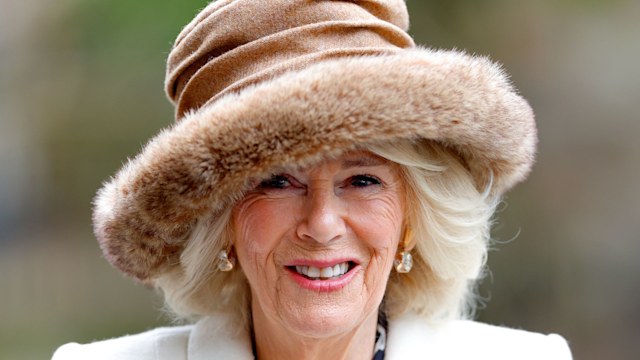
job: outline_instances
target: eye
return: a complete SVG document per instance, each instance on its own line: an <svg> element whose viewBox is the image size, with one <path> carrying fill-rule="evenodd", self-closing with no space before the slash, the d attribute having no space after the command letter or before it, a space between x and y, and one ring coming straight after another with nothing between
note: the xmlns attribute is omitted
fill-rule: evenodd
<svg viewBox="0 0 640 360"><path fill-rule="evenodd" d="M280 174L275 174L270 177L260 182L259 188L266 189L283 189L291 185L291 184L287 176Z"/></svg>
<svg viewBox="0 0 640 360"><path fill-rule="evenodd" d="M382 183L381 182L377 177L369 175L357 175L355 176L354 176L349 179L349 183L351 186L358 187L365 187L375 185L379 185Z"/></svg>

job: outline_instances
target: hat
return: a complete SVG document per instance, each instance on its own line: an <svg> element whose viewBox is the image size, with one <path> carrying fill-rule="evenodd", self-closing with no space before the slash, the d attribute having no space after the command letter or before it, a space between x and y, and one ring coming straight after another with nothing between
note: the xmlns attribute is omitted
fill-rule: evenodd
<svg viewBox="0 0 640 360"><path fill-rule="evenodd" d="M230 205L246 191L250 178L265 175L277 167L314 161L329 153L336 153L367 144L404 139L424 139L439 143L457 152L481 191L489 186L492 194L498 196L526 177L533 163L537 138L533 114L527 102L518 95L499 66L487 59L455 51L434 50L415 46L408 33L408 14L403 0L269 0L220 0L207 5L179 35L168 58L165 90L176 108L176 123L157 135L98 192L93 215L95 233L107 260L118 269L137 280L148 281L179 263L179 256L192 229L199 219L213 214Z"/></svg>

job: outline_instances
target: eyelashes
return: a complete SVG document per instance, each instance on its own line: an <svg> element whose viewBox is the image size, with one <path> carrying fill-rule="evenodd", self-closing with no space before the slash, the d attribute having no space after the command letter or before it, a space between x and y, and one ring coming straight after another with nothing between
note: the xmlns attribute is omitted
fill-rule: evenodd
<svg viewBox="0 0 640 360"><path fill-rule="evenodd" d="M283 190L289 188L306 188L306 185L301 183L291 176L286 174L274 174L258 183L257 189L268 190ZM350 187L357 188L366 188L368 187L382 185L381 179L376 176L367 174L357 174L346 179L338 186L341 188L346 188Z"/></svg>
<svg viewBox="0 0 640 360"><path fill-rule="evenodd" d="M259 183L258 188L263 189L285 189L286 187L291 185L291 183L286 175L279 174L275 174L270 177L264 180Z"/></svg>
<svg viewBox="0 0 640 360"><path fill-rule="evenodd" d="M377 185L381 185L381 180L378 178L372 175L365 174L363 175L355 175L348 179L348 183L355 187L364 187Z"/></svg>

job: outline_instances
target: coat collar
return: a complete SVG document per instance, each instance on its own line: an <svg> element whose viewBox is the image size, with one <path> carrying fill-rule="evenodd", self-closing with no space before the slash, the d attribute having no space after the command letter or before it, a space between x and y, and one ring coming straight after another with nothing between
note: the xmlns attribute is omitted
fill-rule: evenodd
<svg viewBox="0 0 640 360"><path fill-rule="evenodd" d="M254 358L250 336L246 330L237 326L232 317L226 314L216 314L218 315L209 316L196 323L189 338L188 345L188 360L207 360L213 357L223 359L228 359L249 360Z"/></svg>
<svg viewBox="0 0 640 360"><path fill-rule="evenodd" d="M483 324L471 321L444 321L440 324L431 324L415 313L409 313L395 318L389 319L385 360L398 360L424 358L435 359L511 359L515 358L524 359L571 359L571 354L565 340L555 334L550 337L539 334ZM204 318L195 324L189 336L187 354L189 360L204 360L212 357L224 359L245 360L254 359L250 335L246 329L238 327L232 316L225 314L220 314Z"/></svg>

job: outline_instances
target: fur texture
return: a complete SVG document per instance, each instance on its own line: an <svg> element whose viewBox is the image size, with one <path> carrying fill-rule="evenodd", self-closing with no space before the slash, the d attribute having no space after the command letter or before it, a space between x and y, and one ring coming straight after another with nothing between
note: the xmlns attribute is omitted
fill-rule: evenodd
<svg viewBox="0 0 640 360"><path fill-rule="evenodd" d="M324 1L278 0L266 2L250 0L225 0L211 3L181 34L169 58L167 77L167 92L176 105L179 122L158 135L132 160L100 190L95 200L94 230L105 256L114 266L138 280L149 281L157 274L178 265L185 239L197 221L233 203L243 192L252 178L263 176L282 165L309 163L328 153L337 153L369 143L405 138L434 141L457 152L474 177L479 190L489 189L494 195L499 195L526 177L533 163L537 138L533 114L527 102L518 96L500 67L485 58L469 56L458 51L440 51L413 47L413 42L403 30L408 26L406 8L401 0Z"/></svg>
<svg viewBox="0 0 640 360"><path fill-rule="evenodd" d="M479 190L485 188L493 175L492 193L501 194L526 177L534 160L536 132L532 111L526 102L516 94L499 67L484 58L471 57L458 52L418 49L394 56L348 58L320 63L300 71L292 72L225 98L188 115L179 123L156 136L137 157L128 163L98 194L94 216L96 235L108 260L122 271L141 280L147 279L164 266L177 263L183 240L198 219L231 203L240 195L251 178L265 175L275 167L312 161L327 152L338 152L366 143L404 138L427 139L436 141L459 152L477 181Z"/></svg>

